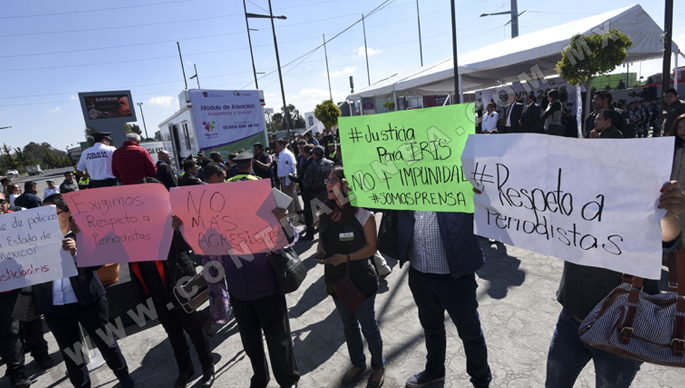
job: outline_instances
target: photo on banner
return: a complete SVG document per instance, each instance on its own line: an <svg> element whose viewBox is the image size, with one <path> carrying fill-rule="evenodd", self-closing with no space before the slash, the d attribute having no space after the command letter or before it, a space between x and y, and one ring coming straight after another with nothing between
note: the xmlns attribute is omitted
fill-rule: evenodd
<svg viewBox="0 0 685 388"><path fill-rule="evenodd" d="M76 266L70 253L62 249L62 242L63 238L54 206L45 206L27 210L0 215L0 292L16 289L72 276L77 274Z"/></svg>
<svg viewBox="0 0 685 388"><path fill-rule="evenodd" d="M183 222L183 226L179 229L195 253L201 255L248 255L276 250L289 244L281 225L272 212L276 205L270 181L264 179L260 180L177 187L170 194L172 212Z"/></svg>
<svg viewBox="0 0 685 388"><path fill-rule="evenodd" d="M466 178L461 162L461 154L469 134L475 134L475 112L473 103L361 116L339 118L339 132L343 162L354 206L381 209L411 210L473 213L472 187Z"/></svg>
<svg viewBox="0 0 685 388"><path fill-rule="evenodd" d="M537 134L502 134L494 136L470 135L462 159L465 173L474 186L483 193L474 196L475 210L475 234L582 265L603 268L651 279L661 279L662 248L660 220L666 212L658 208L658 195L663 184L669 181L673 156L674 138L644 139L579 139Z"/></svg>
<svg viewBox="0 0 685 388"><path fill-rule="evenodd" d="M64 194L64 198L80 231L77 235L78 257L78 266L83 267L116 263L159 260L167 260L173 234L171 223L171 209L169 203L169 194L162 184L142 184L131 186L118 186L76 191Z"/></svg>

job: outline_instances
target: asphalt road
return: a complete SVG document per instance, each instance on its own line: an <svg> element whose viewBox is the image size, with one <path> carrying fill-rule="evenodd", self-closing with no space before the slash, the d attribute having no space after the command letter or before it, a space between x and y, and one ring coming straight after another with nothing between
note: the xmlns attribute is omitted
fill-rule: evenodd
<svg viewBox="0 0 685 388"><path fill-rule="evenodd" d="M27 176L28 175L17 178L12 179L12 182L19 184L22 189L22 194L24 191L24 184L29 181L33 181L37 182L38 188L38 195L42 200L44 189L48 187L46 181L49 179L53 179L57 187L63 182L64 178L64 172L72 170L73 172L74 168L57 168L59 169L44 170L42 175Z"/></svg>

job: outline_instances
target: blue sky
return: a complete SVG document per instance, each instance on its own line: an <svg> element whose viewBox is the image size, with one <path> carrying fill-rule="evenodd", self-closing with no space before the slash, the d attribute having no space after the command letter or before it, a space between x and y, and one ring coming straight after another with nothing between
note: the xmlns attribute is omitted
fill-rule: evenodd
<svg viewBox="0 0 685 388"><path fill-rule="evenodd" d="M79 91L131 90L134 103L142 102L148 131L151 137L160 123L178 109L177 95L185 88L176 42L180 41L187 78L194 74L193 63L197 66L201 86L205 89L252 89L254 85L242 0L122 0L114 2L32 0L0 3L0 127L13 126L0 131L0 142L13 147L22 147L29 142L47 142L60 150L84 140L84 123L77 97ZM381 4L385 0L271 0L275 15L287 15L287 20L275 20L281 64L283 68L286 99L302 112L311 111L316 104L329 97L323 48L294 61L322 43L322 34L330 38L342 31ZM365 20L371 83L375 82L401 70L420 66L416 0L394 0ZM462 53L510 38L509 16L478 17L481 13L506 11L510 6L508 0L457 0L458 50ZM630 1L607 0L603 1L578 0L571 2L518 0L519 11L527 10L519 20L520 35L634 4ZM327 45L334 101L342 101L349 93L349 75L354 76L356 91L368 86L362 27L360 22ZM451 57L450 1L446 0L419 0L424 65ZM267 106L277 109L282 104L269 19L250 19L250 27L260 30L251 33L257 71L268 73L257 82L265 92ZM675 1L674 40L679 43L685 42L685 3ZM648 0L640 4L663 28L665 3L661 0ZM662 68L658 60L630 67L646 77ZM247 1L248 13L268 13L268 0ZM143 127L139 108L135 106L139 126ZM196 80L188 80L188 87L197 88Z"/></svg>

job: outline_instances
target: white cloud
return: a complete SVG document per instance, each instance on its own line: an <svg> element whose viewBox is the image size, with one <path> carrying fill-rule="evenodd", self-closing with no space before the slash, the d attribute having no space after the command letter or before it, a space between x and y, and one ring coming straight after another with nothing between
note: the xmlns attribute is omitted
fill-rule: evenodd
<svg viewBox="0 0 685 388"><path fill-rule="evenodd" d="M357 55L360 56L364 56L368 53L369 57L370 56L380 53L382 51L379 49L375 49L368 47L367 46L366 52L364 46L360 46L357 51Z"/></svg>
<svg viewBox="0 0 685 388"><path fill-rule="evenodd" d="M356 69L356 67L348 68L350 67L345 67L345 69L341 71L338 71L330 72L330 76L333 77L338 77L344 75L352 74Z"/></svg>
<svg viewBox="0 0 685 388"><path fill-rule="evenodd" d="M75 95L70 95L70 100L73 101L78 101L78 97Z"/></svg>
<svg viewBox="0 0 685 388"><path fill-rule="evenodd" d="M153 106L166 107L170 107L172 103L176 100L174 97L170 96L160 96L156 97L152 97L145 103Z"/></svg>
<svg viewBox="0 0 685 388"><path fill-rule="evenodd" d="M49 113L56 113L61 112L61 108L59 107L57 107L51 110L49 110Z"/></svg>

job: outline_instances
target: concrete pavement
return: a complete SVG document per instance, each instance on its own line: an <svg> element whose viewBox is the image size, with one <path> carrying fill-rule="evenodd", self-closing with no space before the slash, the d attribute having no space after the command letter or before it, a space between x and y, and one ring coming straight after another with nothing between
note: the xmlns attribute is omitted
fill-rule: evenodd
<svg viewBox="0 0 685 388"><path fill-rule="evenodd" d="M507 387L516 388L544 386L546 354L560 308L554 297L564 264L561 260L503 244L491 244L481 241L487 258L485 266L478 272L480 312L493 374L492 387ZM300 387L339 387L342 376L350 365L340 319L324 289L323 268L309 258L315 253L316 242L302 241L295 247L309 270L307 278L298 291L287 296L296 355L302 377ZM376 302L377 315L384 341L384 352L387 360L385 387L403 387L407 378L423 369L425 358L425 345L415 306L407 283L408 267L400 268L394 260L388 260L394 272L381 283ZM119 342L138 387L171 387L177 375L177 369L171 348L161 325L154 321L142 329L135 325L126 328L127 336ZM223 327L213 326L217 332L211 343L215 360L217 380L214 387L248 387L252 369L243 349L234 319ZM470 387L462 345L454 326L447 317L448 339L445 387ZM30 355L26 355L27 373L34 381L32 387L49 388L70 387L53 335L47 331L46 337L50 344L50 353L58 364L45 372L40 371ZM685 387L685 372L678 369L644 364L632 387ZM93 387L118 387L117 380L108 367L104 366L91 373ZM590 362L574 386L586 388L594 387L594 371ZM369 369L354 387L365 387ZM11 387L7 379L0 379L0 388ZM195 352L191 350L198 372L200 368ZM199 386L197 375L189 386ZM273 377L269 387L278 387ZM0 366L0 376L4 374L4 366Z"/></svg>

